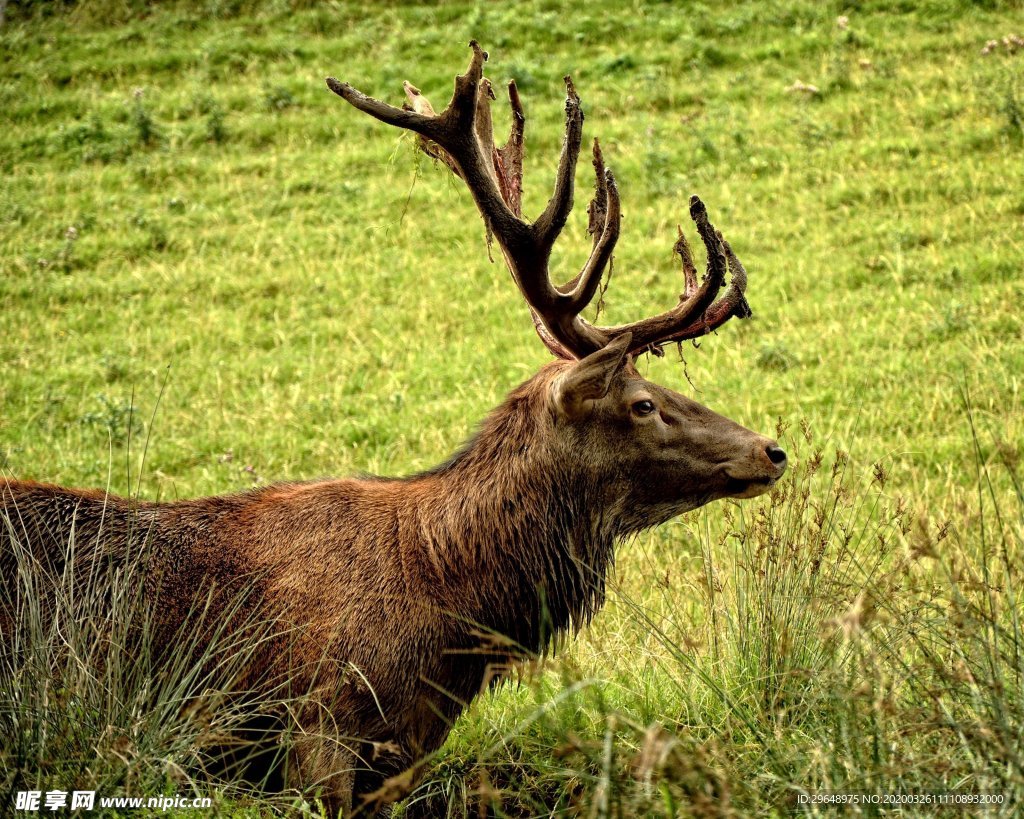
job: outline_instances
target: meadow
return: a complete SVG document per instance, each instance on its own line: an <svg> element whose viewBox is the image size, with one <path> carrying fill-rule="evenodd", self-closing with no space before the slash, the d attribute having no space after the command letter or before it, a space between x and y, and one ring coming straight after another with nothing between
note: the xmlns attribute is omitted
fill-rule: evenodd
<svg viewBox="0 0 1024 819"><path fill-rule="evenodd" d="M833 808L799 801L814 792L1002 794L1003 801L971 810L1011 816L1024 800L1024 638L1020 625L1024 504L1018 468L1024 449L1024 185L1024 5L966 0L584 4L173 2L152 7L131 0L8 4L0 41L0 468L4 474L163 500L234 491L279 480L360 473L409 474L444 461L503 396L547 359L502 261L489 262L482 224L463 186L417 151L414 141L354 111L324 87L329 74L396 104L405 78L442 104L474 38L490 52L489 77L517 81L527 112L524 212L537 215L549 196L562 136L563 74L572 74L586 110L585 145L597 135L621 188L625 218L601 322L627 322L675 304L682 282L671 249L690 194L698 193L748 269L753 318L640 367L645 374L756 430L778 434L794 461L792 475L761 500L710 505L621 546L605 610L552 658L472 706L399 815L520 816L830 815ZM187 771L194 748L174 714L145 734L100 712L77 719L7 700L0 721L62 725L63 746L35 738L0 748L0 796L86 768L115 790L167 792L168 771ZM585 208L592 170L580 162L576 209L554 253L553 271L577 271L589 251ZM221 787L218 813L264 816L282 803ZM852 815L885 815L887 805L858 805ZM908 814L932 815L936 804L915 803Z"/></svg>

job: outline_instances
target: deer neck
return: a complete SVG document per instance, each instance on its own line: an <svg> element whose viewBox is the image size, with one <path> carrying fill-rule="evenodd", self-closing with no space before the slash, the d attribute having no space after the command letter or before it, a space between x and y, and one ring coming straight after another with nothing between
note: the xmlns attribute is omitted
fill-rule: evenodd
<svg viewBox="0 0 1024 819"><path fill-rule="evenodd" d="M511 639L531 651L544 651L553 637L587 623L604 600L605 578L613 557L616 511L609 508L604 487L567 458L553 452L549 417L522 388L489 417L474 440L448 463L421 478L425 482L417 504L426 573L442 587L465 621Z"/></svg>

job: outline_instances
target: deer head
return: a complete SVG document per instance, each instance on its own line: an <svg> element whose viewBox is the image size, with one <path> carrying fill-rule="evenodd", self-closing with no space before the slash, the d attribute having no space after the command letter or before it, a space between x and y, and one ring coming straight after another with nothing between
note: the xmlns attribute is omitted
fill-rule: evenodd
<svg viewBox="0 0 1024 819"><path fill-rule="evenodd" d="M551 250L573 206L574 175L582 140L583 111L571 78L566 76L566 129L553 195L539 217L531 223L522 216L523 108L514 80L507 85L513 123L505 146L496 148L489 107L495 95L482 70L488 56L474 40L469 70L456 77L452 100L439 114L415 86L405 82L406 102L400 109L365 95L348 84L329 78L328 87L356 108L388 124L417 133L422 151L447 165L468 187L484 220L488 242L494 237L530 310L537 334L560 363L549 368L546 399L556 433L554 447L610 488L627 520L625 529L640 529L720 497L753 497L767 490L786 470L786 454L775 441L752 432L680 394L642 378L633 365L634 357L646 352L661 355L663 346L708 334L732 317L747 318L752 314L744 296L747 273L722 234L713 227L701 199L691 196L690 214L708 254L707 269L700 282L688 243L681 229L674 248L681 261L684 287L678 305L663 313L625 325L597 326L580 315L594 298L612 258L621 225L620 197L613 173L606 168L598 140L593 143L596 190L588 209L592 249L584 268L562 285L553 284L548 270Z"/></svg>

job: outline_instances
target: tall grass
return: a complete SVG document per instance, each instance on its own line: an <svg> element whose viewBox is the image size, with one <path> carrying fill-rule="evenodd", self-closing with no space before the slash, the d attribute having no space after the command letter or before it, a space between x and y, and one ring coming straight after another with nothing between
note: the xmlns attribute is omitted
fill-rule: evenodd
<svg viewBox="0 0 1024 819"><path fill-rule="evenodd" d="M14 576L0 582L0 736L0 804L13 807L18 790L95 790L98 796L194 795L245 801L249 796L264 804L295 807L301 801L287 796L267 803L264 792L293 740L287 715L300 710L304 697L289 690L286 679L244 691L239 681L253 679L251 664L282 631L274 622L256 620L241 628L231 628L253 587L245 587L227 608L211 606L213 596L197 588L194 608L157 642L162 611L149 566L150 547L144 527L137 527L124 549L108 549L102 533L93 542L83 543L73 526L61 554L42 554L31 546L17 509L0 517L5 567L15 566ZM278 753L260 757L256 742L264 742L273 729Z"/></svg>

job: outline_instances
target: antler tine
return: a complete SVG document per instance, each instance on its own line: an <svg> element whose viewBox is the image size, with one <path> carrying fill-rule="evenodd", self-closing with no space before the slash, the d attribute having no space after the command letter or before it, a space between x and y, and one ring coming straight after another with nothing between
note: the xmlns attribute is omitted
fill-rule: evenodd
<svg viewBox="0 0 1024 819"><path fill-rule="evenodd" d="M508 84L508 93L511 112L511 122L509 136L504 146L496 151L497 157L496 168L502 195L511 211L518 217L522 217L522 187L525 117L522 104L515 81L511 79Z"/></svg>
<svg viewBox="0 0 1024 819"><path fill-rule="evenodd" d="M544 211L536 221L534 226L539 242L545 253L549 252L562 229L573 206L574 182L575 171L582 141L582 129L584 117L580 100L570 76L566 75L564 79L566 90L566 101L565 105L566 119L565 132L554 191Z"/></svg>
<svg viewBox="0 0 1024 819"><path fill-rule="evenodd" d="M328 77L326 83L331 90L359 110L370 115L387 124L430 136L433 129L434 118L410 110L400 109L365 95L346 82L342 82L333 77Z"/></svg>
<svg viewBox="0 0 1024 819"><path fill-rule="evenodd" d="M680 297L680 301L688 299L693 296L697 288L697 276L691 249L681 226L677 226L678 238L673 250L680 256L684 278L684 290Z"/></svg>
<svg viewBox="0 0 1024 819"><path fill-rule="evenodd" d="M483 65L489 55L481 48L476 40L470 40L469 45L473 53L466 73L455 77L453 96L441 116L446 122L450 130L458 134L465 134L470 132L478 110L478 98L477 91L478 85L483 78Z"/></svg>
<svg viewBox="0 0 1024 819"><path fill-rule="evenodd" d="M607 196L604 226L599 236L595 237L595 242L590 256L580 276L579 283L570 295L573 309L577 312L582 311L591 302L598 287L604 270L610 262L620 233L621 219L620 200L617 185L610 169L603 173L605 178L604 187Z"/></svg>
<svg viewBox="0 0 1024 819"><path fill-rule="evenodd" d="M706 249L708 259L704 281L710 283L709 292L709 304L720 287L724 285L727 268L727 263L722 244L721 234L711 225L703 202L697 196L691 196L690 205L690 213Z"/></svg>
<svg viewBox="0 0 1024 819"><path fill-rule="evenodd" d="M496 150L494 144L494 139L490 105L495 97L490 81L484 77L480 79L477 94L477 105L475 114L474 127L478 139L480 143L481 154L489 170L493 176L496 170L495 165Z"/></svg>
<svg viewBox="0 0 1024 819"><path fill-rule="evenodd" d="M570 298L571 313L578 314L590 303L599 285L604 270L610 260L619 236L621 221L621 211L619 194L612 172L605 167L599 142L595 138L593 148L593 163L596 179L594 196L588 208L588 233L593 236L593 245L591 254L582 270L573 279L557 288L560 293Z"/></svg>
<svg viewBox="0 0 1024 819"><path fill-rule="evenodd" d="M753 317L753 312L746 298L745 294L748 278L745 268L733 251L731 246L723 236L722 241L728 261L729 267L732 274L732 281L723 300L734 304L733 313L737 318L746 319Z"/></svg>
<svg viewBox="0 0 1024 819"><path fill-rule="evenodd" d="M603 157L598 139L595 137L593 145L593 158L592 162L595 173L595 193L588 207L588 234L592 236L596 246L606 223L607 205L608 194Z"/></svg>

